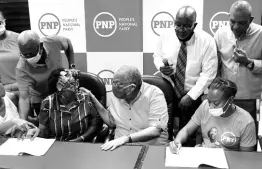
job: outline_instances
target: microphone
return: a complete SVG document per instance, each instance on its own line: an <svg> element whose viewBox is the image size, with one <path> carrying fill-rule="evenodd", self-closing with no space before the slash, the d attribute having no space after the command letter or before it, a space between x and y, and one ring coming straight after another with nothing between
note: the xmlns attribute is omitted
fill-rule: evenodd
<svg viewBox="0 0 262 169"><path fill-rule="evenodd" d="M168 62L168 59L164 58L163 58L162 62L164 63L164 66L170 66ZM169 76L173 82L174 84L175 82L175 78L174 74L172 74Z"/></svg>

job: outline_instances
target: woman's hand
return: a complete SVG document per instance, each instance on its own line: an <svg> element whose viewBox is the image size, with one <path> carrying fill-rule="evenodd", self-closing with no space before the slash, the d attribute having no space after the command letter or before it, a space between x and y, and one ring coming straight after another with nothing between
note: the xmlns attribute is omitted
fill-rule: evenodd
<svg viewBox="0 0 262 169"><path fill-rule="evenodd" d="M29 129L26 134L26 137L30 139L30 140L34 140L34 138L38 136L40 132L40 129L38 128L31 128L33 129Z"/></svg>

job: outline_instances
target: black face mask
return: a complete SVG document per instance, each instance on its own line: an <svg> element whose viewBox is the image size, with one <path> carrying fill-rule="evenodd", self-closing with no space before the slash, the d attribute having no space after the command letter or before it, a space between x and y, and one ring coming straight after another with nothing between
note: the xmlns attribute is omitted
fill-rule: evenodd
<svg viewBox="0 0 262 169"><path fill-rule="evenodd" d="M189 36L185 39L183 39L183 40L178 37L178 38L181 42L185 42L189 41L194 34L194 31L192 31Z"/></svg>

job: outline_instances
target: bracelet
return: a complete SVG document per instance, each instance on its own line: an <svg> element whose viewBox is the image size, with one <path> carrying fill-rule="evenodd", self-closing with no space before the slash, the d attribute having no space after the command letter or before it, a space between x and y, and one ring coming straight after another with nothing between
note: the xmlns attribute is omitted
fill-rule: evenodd
<svg viewBox="0 0 262 169"><path fill-rule="evenodd" d="M83 140L81 141L84 141L84 137L82 136L79 137Z"/></svg>
<svg viewBox="0 0 262 169"><path fill-rule="evenodd" d="M126 137L128 137L128 143L132 143L132 139L130 134Z"/></svg>

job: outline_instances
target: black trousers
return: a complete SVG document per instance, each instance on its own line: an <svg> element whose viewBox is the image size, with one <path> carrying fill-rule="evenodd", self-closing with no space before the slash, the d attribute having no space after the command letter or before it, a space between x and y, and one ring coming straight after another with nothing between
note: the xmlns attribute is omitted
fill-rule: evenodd
<svg viewBox="0 0 262 169"><path fill-rule="evenodd" d="M180 130L188 123L195 112L202 102L201 98L202 94L197 100L194 100L190 106L186 108L179 108L179 104L181 100L182 99L175 99L178 101L175 104L174 111L177 115L178 113L179 121L179 130ZM185 142L184 146L191 147L195 146L196 144L196 137L197 131L196 133L192 135L188 138L186 144Z"/></svg>
<svg viewBox="0 0 262 169"><path fill-rule="evenodd" d="M178 101L175 105L175 112L178 113L179 119L179 128L180 130L188 123L192 116L200 105L202 103L201 96L196 100L193 100L193 102L189 107L185 108L179 108L179 106L178 106L181 100L182 99L175 99Z"/></svg>

